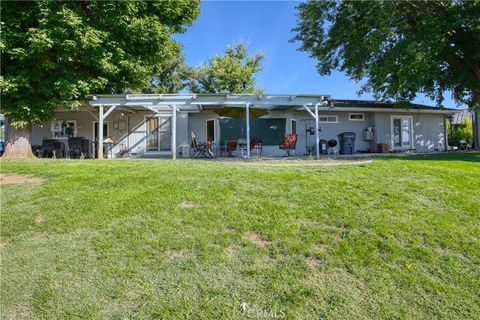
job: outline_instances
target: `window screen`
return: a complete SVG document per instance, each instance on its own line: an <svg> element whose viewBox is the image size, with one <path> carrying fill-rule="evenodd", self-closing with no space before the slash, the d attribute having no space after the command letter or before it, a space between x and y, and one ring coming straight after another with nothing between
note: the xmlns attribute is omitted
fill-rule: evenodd
<svg viewBox="0 0 480 320"><path fill-rule="evenodd" d="M293 134L297 134L297 124L296 120L291 120L291 133Z"/></svg>
<svg viewBox="0 0 480 320"><path fill-rule="evenodd" d="M213 120L207 120L207 141L215 141L216 136L215 133L215 120L211 119Z"/></svg>
<svg viewBox="0 0 480 320"><path fill-rule="evenodd" d="M252 119L250 122L250 137L260 139L262 140L263 145L280 145L283 139L283 136L286 132L286 118L272 118L268 119ZM246 128L245 119L223 118L219 118L220 130L220 143L224 145L224 141L234 138L246 138Z"/></svg>
<svg viewBox="0 0 480 320"><path fill-rule="evenodd" d="M338 117L336 116L319 116L319 122L322 123L337 123L338 121Z"/></svg>
<svg viewBox="0 0 480 320"><path fill-rule="evenodd" d="M364 120L364 114L362 113L353 113L349 114L349 119L353 121L360 121Z"/></svg>

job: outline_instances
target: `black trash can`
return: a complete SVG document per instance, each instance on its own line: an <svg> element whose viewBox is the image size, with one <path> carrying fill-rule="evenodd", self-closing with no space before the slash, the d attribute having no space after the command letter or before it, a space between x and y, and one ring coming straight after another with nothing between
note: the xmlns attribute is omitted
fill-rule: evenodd
<svg viewBox="0 0 480 320"><path fill-rule="evenodd" d="M356 134L353 132L344 132L338 135L340 147L340 154L349 155L354 154L355 146L355 142Z"/></svg>

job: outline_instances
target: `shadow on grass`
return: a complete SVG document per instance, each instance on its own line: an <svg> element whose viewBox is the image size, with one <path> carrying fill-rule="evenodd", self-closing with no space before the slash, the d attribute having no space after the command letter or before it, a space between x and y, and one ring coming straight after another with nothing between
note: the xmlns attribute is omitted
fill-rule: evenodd
<svg viewBox="0 0 480 320"><path fill-rule="evenodd" d="M457 151L453 152L431 153L425 154L410 154L390 156L385 156L384 159L391 160L412 160L445 161L457 161L476 162L480 162L480 152L475 152L471 151L465 152L458 152Z"/></svg>

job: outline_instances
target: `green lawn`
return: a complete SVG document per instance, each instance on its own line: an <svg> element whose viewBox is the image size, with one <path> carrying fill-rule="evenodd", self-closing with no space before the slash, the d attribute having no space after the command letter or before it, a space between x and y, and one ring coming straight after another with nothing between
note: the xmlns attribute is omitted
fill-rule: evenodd
<svg viewBox="0 0 480 320"><path fill-rule="evenodd" d="M1 186L1 318L157 318L232 319L281 317L307 319L332 318L480 318L480 152L379 158L371 164L323 166L310 161L288 161L276 164L182 160L175 162L169 160L119 161L41 160L33 162L1 162L2 173L26 174L46 178L45 183Z"/></svg>

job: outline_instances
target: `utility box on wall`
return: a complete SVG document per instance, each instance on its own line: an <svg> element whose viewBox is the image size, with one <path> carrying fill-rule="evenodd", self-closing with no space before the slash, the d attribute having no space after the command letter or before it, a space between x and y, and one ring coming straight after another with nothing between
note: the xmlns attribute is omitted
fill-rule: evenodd
<svg viewBox="0 0 480 320"><path fill-rule="evenodd" d="M367 130L363 131L363 140L368 141L370 141L374 140L374 132L370 130Z"/></svg>

